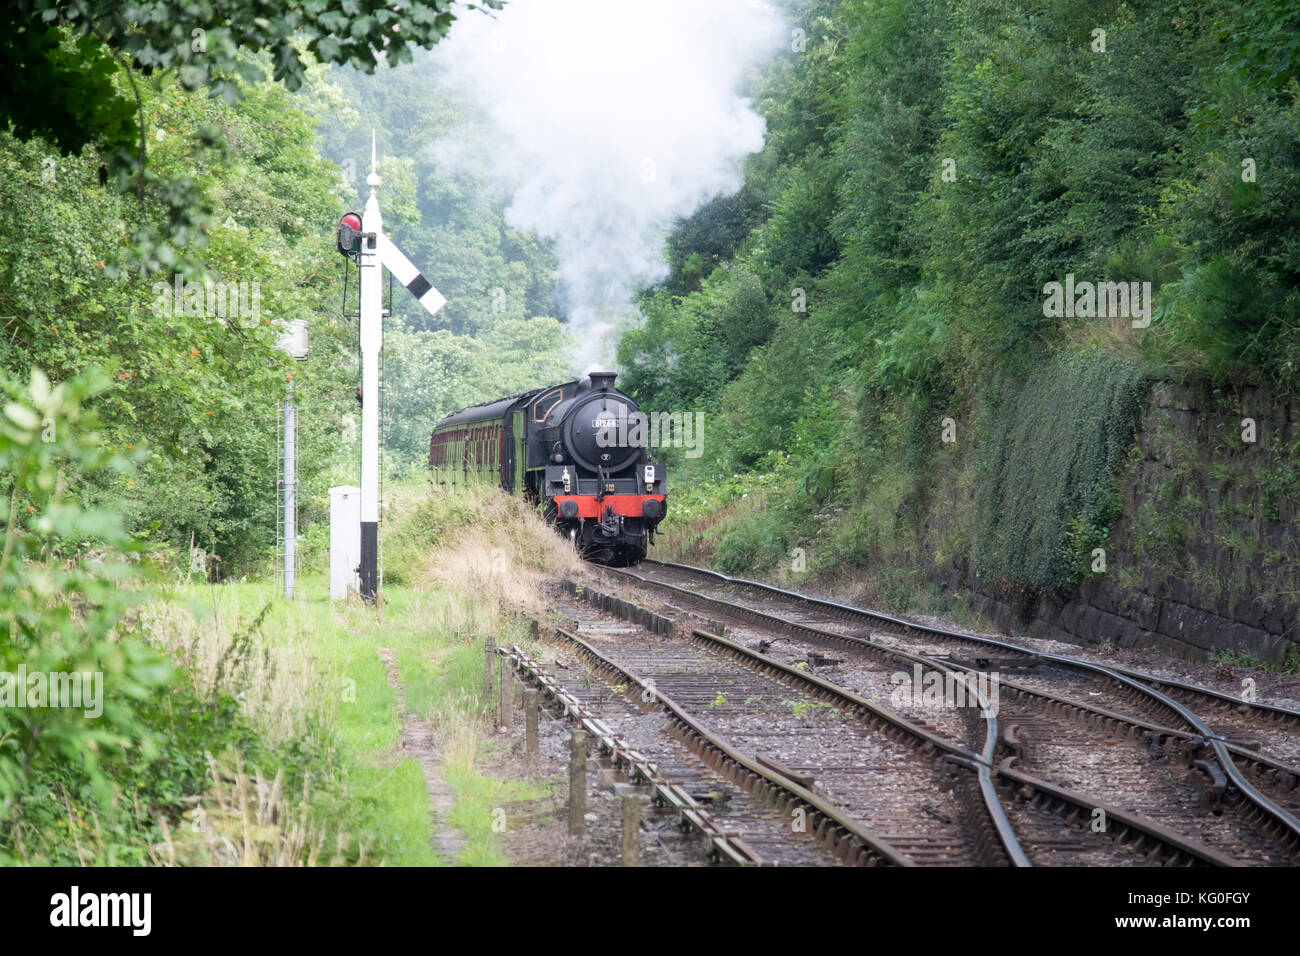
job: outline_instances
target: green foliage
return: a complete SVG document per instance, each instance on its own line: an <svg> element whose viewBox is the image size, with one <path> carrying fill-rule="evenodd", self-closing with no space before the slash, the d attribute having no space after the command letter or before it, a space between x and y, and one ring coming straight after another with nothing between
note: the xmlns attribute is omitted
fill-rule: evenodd
<svg viewBox="0 0 1300 956"><path fill-rule="evenodd" d="M699 290L677 299L664 290L643 302L646 322L625 334L619 344L619 362L626 370L619 385L649 409L668 411L699 410L713 402L724 384L744 367L753 350L764 342L777 323L777 313L767 297L757 276L741 264L713 272Z"/></svg>
<svg viewBox="0 0 1300 956"><path fill-rule="evenodd" d="M3 25L7 41L0 48L0 68L7 78L0 104L19 138L45 137L66 154L76 152L87 142L87 133L96 129L105 143L124 147L133 145L139 134L134 103L120 94L113 80L119 68L108 49L91 33L72 40L61 27L37 25L33 22L17 24L7 18ZM5 13L12 14L15 8L7 5Z"/></svg>
<svg viewBox="0 0 1300 956"><path fill-rule="evenodd" d="M350 64L373 72L381 57L393 65L412 61L412 48L430 48L446 35L455 18L450 0L427 0L394 8L368 0L282 3L270 6L246 0L215 7L172 0L69 2L54 0L19 0L5 6L3 31L7 38L18 36L17 64L23 69L19 84L5 84L0 113L16 119L19 138L51 134L68 153L97 141L109 150L134 148L141 130L125 117L104 80L109 66L118 55L140 72L171 71L188 91L205 87L231 104L240 97L236 78L255 83L261 71L246 55L265 52L273 66L274 78L297 90L306 76L303 48L324 63ZM58 29L78 37L78 56L72 62L52 52ZM23 98L35 92L55 94L40 100L41 113L35 113ZM500 9L502 0L481 0L484 7Z"/></svg>
<svg viewBox="0 0 1300 956"><path fill-rule="evenodd" d="M8 498L0 559L0 863L141 865L152 862L149 845L162 839L168 823L174 830L210 779L209 755L236 752L299 790L307 776L332 773L332 758L315 732L295 737L287 746L271 747L225 679L269 653L254 637L266 611L242 629L222 651L211 685L193 668L177 669L157 644L175 645L175 634L159 632L143 612L154 580L141 546L126 533L120 515L106 506L83 507L72 492L88 474L132 475L146 453L116 454L103 443L98 420L84 406L110 386L107 375L94 368L53 388L42 372L33 371L27 388L4 380L5 403L0 421L0 468Z"/></svg>
<svg viewBox="0 0 1300 956"><path fill-rule="evenodd" d="M1267 383L1277 395L1300 387L1300 269L1293 211L1300 202L1300 82L1295 75L1295 5L1282 2L1183 4L1174 0L1084 7L1059 0L1031 9L1008 0L793 0L791 21L807 32L807 50L777 57L754 84L755 100L767 120L767 145L747 162L745 190L681 223L669 239L670 278L642 296L645 325L624 335L618 356L637 397L649 404L698 402L720 426L702 461L675 472L699 483L753 479L780 461L780 488L751 506L728 498L669 537L673 552L735 571L787 572L792 547L806 548L809 568L858 582L870 595L901 608L921 596L920 580L978 572L1020 594L1024 607L1044 594L1064 595L1091 571L1093 547L1104 547L1121 509L1114 472L1126 457L1145 379L1201 379L1224 388ZM1127 319L1046 316L1043 287L1072 273L1081 281L1151 282L1155 300L1150 328L1133 328ZM720 325L739 275L756 279L771 306L738 359ZM1195 508L1179 492L1137 522L1147 550L1164 554L1191 531ZM1271 459L1259 483L1259 508L1278 516L1295 469ZM957 444L940 446L937 423L950 416L959 423Z"/></svg>
<svg viewBox="0 0 1300 956"><path fill-rule="evenodd" d="M763 226L757 241L761 257L774 281L778 275L817 275L838 258L839 250L825 213L835 207L835 169L821 151L810 149L797 165L790 167L769 219Z"/></svg>
<svg viewBox="0 0 1300 956"><path fill-rule="evenodd" d="M422 56L411 69L383 69L372 78L347 68L312 77L311 97L306 106L319 112L320 153L340 164L345 174L344 193L351 208L359 208L365 197L363 178L370 165L370 129L376 125L383 183L381 194L386 230L414 262L430 270L430 278L449 301L432 317L400 289L389 306L411 331L446 329L459 335L487 333L498 323L551 315L556 261L549 244L512 228L504 217L507 200L483 172L491 164L473 151L488 140L488 129L463 95L442 80L432 56Z"/></svg>
<svg viewBox="0 0 1300 956"><path fill-rule="evenodd" d="M138 203L128 246L130 270L150 274L184 264L193 269L213 221L211 204L188 173L165 175L150 161L150 145L171 129L150 125L147 78L206 93L231 105L269 72L292 90L301 87L312 63L347 63L372 72L381 58L391 66L412 61L411 47L430 48L445 36L454 20L450 0L428 0L391 9L369 0L280 4L273 7L258 3L188 4L170 0L74 2L19 0L0 9L0 31L6 36L0 66L11 79L0 90L0 126L23 141L49 139L65 156L80 153L97 164L101 185L111 180L119 193L131 192ZM219 126L205 126L193 133L186 145L201 152L221 142L223 131ZM482 7L499 8L502 0L482 0Z"/></svg>
<svg viewBox="0 0 1300 956"><path fill-rule="evenodd" d="M834 5L811 1L795 5L797 22L808 31L808 50L776 61L758 86L758 100L768 119L768 146L749 163L746 190L732 205L748 211L759 198L767 212L742 239L735 232L748 217L714 207L683 223L668 243L675 272L647 308L656 353L634 331L620 357L660 393L682 394L700 375L694 351L717 351L700 303L687 294L704 262L725 269L725 251L757 276L774 303L805 287L814 335L824 343L833 368L856 368L867 389L933 392L952 385L972 391L1000 368L1023 374L1041 349L1090 334L1097 321L1045 318L1042 286L1071 272L1085 278L1152 282L1160 299L1156 326L1129 339L1154 370L1175 369L1218 377L1265 377L1293 385L1300 360L1300 310L1291 216L1300 175L1295 129L1299 96L1282 31L1295 17L1285 4L1215 4L1192 11L1172 2L1085 10L1061 1L1030 14L1011 2L852 0ZM1092 30L1106 30L1106 52L1093 49ZM718 371L729 381L747 370L724 364ZM766 448L783 447L784 434L770 432ZM1258 170L1254 182L1243 179L1245 158ZM783 361L787 349L769 339L769 346Z"/></svg>
<svg viewBox="0 0 1300 956"><path fill-rule="evenodd" d="M138 572L119 518L106 509L82 509L68 491L69 477L83 470L131 470L127 463L101 449L95 418L81 409L87 399L108 386L103 372L92 370L52 389L43 373L33 371L28 389L5 381L6 402L0 422L0 474L5 474L8 503L0 568L0 673L12 684L0 712L0 815L7 830L23 819L25 802L55 773L80 796L106 807L118 793L113 779L126 768L141 769L159 756L163 738L144 716L150 700L169 679L170 666L123 623ZM58 675L81 675L81 696L70 683L55 707L51 689ZM89 553L82 542L90 538L108 547ZM22 687L16 683L22 673L31 675Z"/></svg>
<svg viewBox="0 0 1300 956"><path fill-rule="evenodd" d="M1283 448L1278 456L1278 460L1269 467L1262 468L1257 471L1257 479L1261 486L1262 515L1266 520L1274 522L1281 520L1281 509L1283 502L1300 500L1300 440L1292 442L1289 448Z"/></svg>
<svg viewBox="0 0 1300 956"><path fill-rule="evenodd" d="M1300 121L1300 81L1293 79L1278 97L1264 97L1230 74L1220 82L1216 106L1233 117L1229 124L1207 114L1209 109L1197 114L1198 126L1192 148L1197 160L1188 177L1172 183L1165 193L1165 209L1183 253L1179 280L1170 284L1162 313L1167 322L1160 342L1172 362L1204 370L1215 381L1264 379L1293 390L1300 375L1300 250L1296 243L1292 211L1300 201L1300 145L1294 133Z"/></svg>
<svg viewBox="0 0 1300 956"><path fill-rule="evenodd" d="M1102 353L1063 352L1020 388L1005 388L985 410L977 459L976 531L973 549L976 569L983 576L1023 596L1026 605L1040 594L1066 597L1090 562L1092 549L1105 546L1114 520L1119 516L1116 469L1126 457L1146 390L1140 369Z"/></svg>
<svg viewBox="0 0 1300 956"><path fill-rule="evenodd" d="M299 474L305 500L340 450L338 435L355 409L355 331L337 315L340 260L319 232L337 208L335 175L315 154L311 120L282 88L268 82L249 88L236 106L185 93L163 78L143 83L149 115L170 134L155 142L152 163L159 176L187 176L216 213L201 265L177 263L172 272L148 279L130 275L132 201L98 185L93 158L55 160L41 144L0 135L0 226L26 240L0 267L0 306L7 347L0 354L0 370L24 378L39 364L57 383L94 364L111 370L112 386L96 398L106 449L122 455L145 451L135 474L85 474L69 480L84 502L112 503L133 533L144 532L155 546L187 552L191 543L221 558L219 569L241 573L267 556L274 542L277 408L291 374L299 407ZM312 358L298 367L275 349L278 319L311 318ZM237 310L232 295L191 307L173 295L177 282L243 285ZM191 137L206 126L222 129L221 147L194 154Z"/></svg>
<svg viewBox="0 0 1300 956"><path fill-rule="evenodd" d="M1238 75L1250 76L1253 85L1265 90L1282 91L1295 78L1300 67L1300 12L1287 0L1253 0L1249 3L1231 6L1219 24L1216 38L1226 46L1223 64Z"/></svg>
<svg viewBox="0 0 1300 956"><path fill-rule="evenodd" d="M715 198L677 225L668 239L666 252L671 273L664 287L673 295L684 295L697 288L707 275L733 255L739 245L761 219L756 188L748 184L736 195Z"/></svg>
<svg viewBox="0 0 1300 956"><path fill-rule="evenodd" d="M0 266L1 491L5 497L0 583L0 673L72 671L103 674L102 715L65 707L0 707L0 862L147 864L214 780L210 757L244 759L291 790L331 804L341 798L332 739L314 730L275 741L250 708L253 690L235 679L281 658L264 633L268 611L232 627L154 621L148 568L185 571L197 545L213 578L257 571L274 542L277 407L291 384L299 409L298 474L308 534L330 484L355 478L356 331L342 312L342 263L326 233L357 195L320 154L316 124L328 115L326 135L358 145L356 116L318 61L347 62L360 69L410 60L409 46L435 43L453 21L448 4L435 0L395 10L346 3L246 11L156 3L56 4L34 0L0 13L8 36L0 61L12 80L0 95L0 229L23 240ZM384 158L385 212L398 239L421 264L450 260L437 282L458 301L449 310L458 335L414 321L400 288L386 351L390 465L419 467L434 419L457 407L560 377L564 328L549 317L553 257L542 244L505 226L503 200L482 201L488 187L429 160L426 119L437 117L451 136L473 119L411 71L389 117L403 143ZM310 319L312 357L298 366L275 348L280 319ZM410 821L428 820L419 772L409 777ZM226 636L213 677L194 656ZM226 282L240 287L237 303L208 291ZM427 860L427 833L421 831L409 858ZM369 86L370 101L385 102L384 90Z"/></svg>

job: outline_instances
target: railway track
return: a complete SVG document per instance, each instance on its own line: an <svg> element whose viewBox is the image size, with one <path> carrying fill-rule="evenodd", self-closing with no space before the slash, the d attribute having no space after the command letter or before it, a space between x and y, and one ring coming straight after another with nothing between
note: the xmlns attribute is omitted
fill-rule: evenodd
<svg viewBox="0 0 1300 956"><path fill-rule="evenodd" d="M710 570L646 560L632 574L647 580L690 587L708 584L747 594L756 606L773 601L777 607L798 606L811 617L870 626L880 638L904 637L913 641L931 639L948 648L958 657L977 660L993 657L1007 663L1016 661L1037 662L1037 671L1050 677L1059 669L1106 684L1135 700L1144 694L1118 677L1140 682L1146 690L1156 690L1172 701L1194 709L1202 718L1212 723L1218 736L1244 739L1281 732L1276 743L1286 751L1273 754L1280 759L1293 758L1300 763L1300 710L1249 701L1207 687L1159 678L1120 666L1102 667L1075 657L1040 652L1006 641L949 630L794 592L758 582L735 578ZM1167 713L1173 711L1161 702Z"/></svg>
<svg viewBox="0 0 1300 956"><path fill-rule="evenodd" d="M911 861L865 827L784 774L736 750L658 688L623 668L622 664L570 629L554 628L548 639L571 651L583 665L602 677L611 691L628 694L667 716L670 732L708 766L773 811L783 824L788 823L790 834L810 833L817 845L845 864L872 866L908 866Z"/></svg>
<svg viewBox="0 0 1300 956"><path fill-rule="evenodd" d="M572 668L552 656L550 663L515 646L498 649L498 654L508 660L520 678L541 688L555 711L584 729L603 763L652 796L653 817L676 817L666 839L656 830L650 831L675 863L692 860L701 849L712 862L740 865L836 865L839 861L830 851L812 841L793 839L789 827L772 808L719 774L668 732L668 723L659 712L643 713L634 697L605 683L591 681L587 669Z"/></svg>
<svg viewBox="0 0 1300 956"><path fill-rule="evenodd" d="M683 641L645 631L579 634L561 629L557 635L588 661L662 703L691 735L706 734L711 746L726 748L769 779L789 781L822 805L815 808L821 814L835 814L835 822L881 854L881 862L962 865L1006 864L1017 850L1013 838L1009 849L997 832L1010 835L1008 824L990 818L989 811L968 812L985 803L969 794L956 795L955 788L975 786L974 775L959 776L953 762L974 762L973 755L903 722L890 719L884 712L811 676L755 657L727 639L696 631ZM874 779L895 780L889 788L873 786Z"/></svg>
<svg viewBox="0 0 1300 956"><path fill-rule="evenodd" d="M1236 861L1257 864L1295 863L1300 857L1295 811L1300 803L1300 770L1216 734L1183 704L1128 674L1056 655L1044 655L1008 643L959 634L696 569L648 562L650 574L624 570L609 573L653 586L707 613L750 623L786 634L785 656L801 652L798 641L850 651L855 663L852 674L838 676L865 691L864 682L879 690L882 672L901 663L1006 671L1013 676L1002 680L1005 759L999 769L1078 767L1078 773L1053 776L1071 790L1112 795L1151 820L1185 833L1197 832ZM1276 723L1290 720L1283 709L1261 706L1261 720ZM938 731L955 740L952 714L939 711ZM1186 779L1177 779L1168 769L1180 763L1191 768ZM898 646L910 636L913 649L919 643L929 654L914 654ZM872 625L871 638L844 631L865 623ZM797 620L771 614L778 608L797 611ZM781 645L765 641L767 654L781 655ZM1101 706L1098 681L1111 688ZM804 648L805 660L812 662L823 656ZM894 640L882 641L882 623ZM1182 685L1184 697L1194 694L1189 685Z"/></svg>
<svg viewBox="0 0 1300 956"><path fill-rule="evenodd" d="M753 754L753 762L815 791L909 861L929 865L1014 864L1135 865L1232 865L1232 857L1141 816L1070 791L1002 761L1001 773L995 774L997 719L982 708L970 708L971 722L985 733L987 745L975 752L877 705L852 691L715 634L693 627L683 637L671 638L661 626L632 639L623 628L600 638L560 630L563 641L584 640L583 655L600 655L605 672L669 698L675 711L737 754ZM654 615L618 598L570 584L569 590L596 606L644 624ZM1091 825L1099 808L1104 811L1107 827L1099 832ZM1023 847L1016 833L1029 835Z"/></svg>

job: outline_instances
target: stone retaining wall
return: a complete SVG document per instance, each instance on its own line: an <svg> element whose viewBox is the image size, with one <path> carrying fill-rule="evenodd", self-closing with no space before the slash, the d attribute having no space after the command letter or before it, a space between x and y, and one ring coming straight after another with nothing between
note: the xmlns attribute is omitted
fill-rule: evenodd
<svg viewBox="0 0 1300 956"><path fill-rule="evenodd" d="M1300 605L1300 531L1297 527L1297 478L1300 474L1300 398L1280 399L1254 387L1227 393L1161 383L1152 388L1122 485L1123 516L1111 536L1106 573L1089 578L1067 603L1041 600L1024 620L1016 613L1014 601L977 578L963 557L939 574L950 585L974 594L974 607L1007 632L1081 643L1154 648L1184 659L1201 660L1227 650L1279 665L1300 655L1297 610ZM1243 417L1256 421L1256 442L1240 441Z"/></svg>

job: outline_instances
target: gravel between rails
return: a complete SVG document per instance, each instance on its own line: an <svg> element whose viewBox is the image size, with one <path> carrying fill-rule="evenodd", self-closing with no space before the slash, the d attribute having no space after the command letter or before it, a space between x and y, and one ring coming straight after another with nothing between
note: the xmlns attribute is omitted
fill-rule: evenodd
<svg viewBox="0 0 1300 956"><path fill-rule="evenodd" d="M1026 771L1145 817L1250 865L1286 865L1298 862L1229 808L1209 811L1202 806L1201 792L1184 767L1171 766L1169 755L1160 749L1143 747L1135 737L1107 735L1063 714L1054 714L1041 702L1021 694L1019 703L1001 714L1003 727L1014 721L1025 745L1022 763ZM726 600L789 620L837 633L863 637L907 652L943 657L961 642L974 649L979 644L925 634L923 643L884 631L865 632L840 619L754 589L696 582L691 590L703 596ZM898 668L867 660L850 661L853 654L834 652L843 662L816 668L818 675L880 702L952 741L970 746L969 723L959 718L956 708L900 706L888 697L896 682L891 678ZM1047 663L1033 671L1016 671L1015 682L1044 693L1077 699L1084 703L1164 725L1176 724L1166 707L1142 706L1144 698L1116 693L1116 685L1106 678ZM820 650L787 635L766 648L765 654L785 663L812 665ZM737 619L728 625L728 635L751 646L774 635ZM1296 741L1284 731L1275 728L1270 736L1282 741L1272 754L1277 760L1292 752ZM1295 803L1295 793L1274 793L1283 805ZM641 589L642 594L673 604L651 589ZM1032 824L1021 836L1034 843Z"/></svg>

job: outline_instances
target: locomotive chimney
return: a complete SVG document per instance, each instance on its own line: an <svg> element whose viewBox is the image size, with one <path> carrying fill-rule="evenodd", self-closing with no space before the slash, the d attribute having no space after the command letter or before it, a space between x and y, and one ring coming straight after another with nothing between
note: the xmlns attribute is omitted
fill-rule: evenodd
<svg viewBox="0 0 1300 956"><path fill-rule="evenodd" d="M616 373L610 372L601 372L591 371L589 375L592 391L599 391L609 390L613 388L613 384L616 377Z"/></svg>

